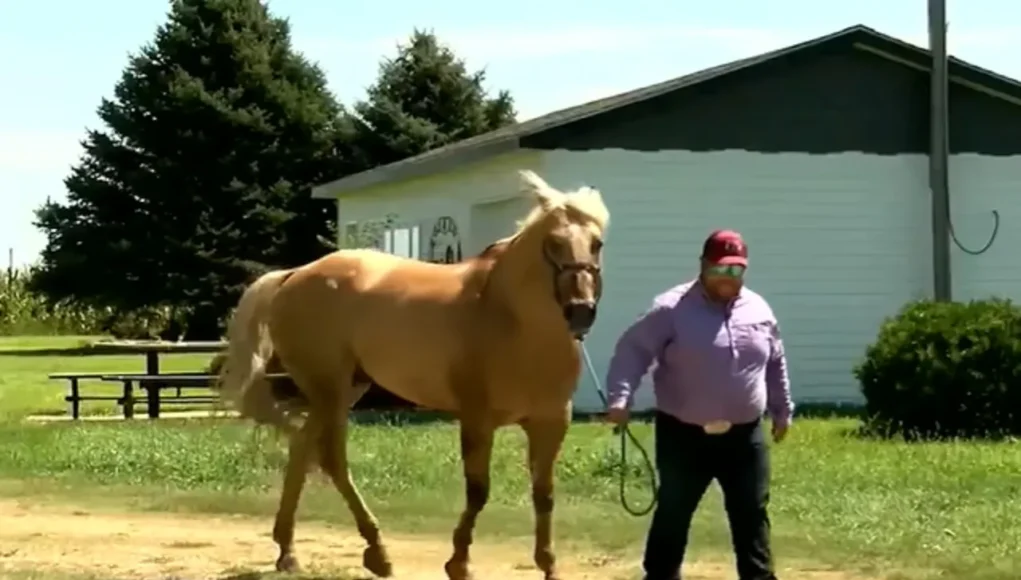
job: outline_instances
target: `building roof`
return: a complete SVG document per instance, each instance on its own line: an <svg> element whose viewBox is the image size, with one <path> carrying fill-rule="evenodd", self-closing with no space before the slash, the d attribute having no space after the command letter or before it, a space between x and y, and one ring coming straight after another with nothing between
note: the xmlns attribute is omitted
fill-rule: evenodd
<svg viewBox="0 0 1021 580"><path fill-rule="evenodd" d="M686 88L742 70L754 67L797 53L839 45L854 46L919 70L930 70L931 54L928 50L884 34L863 25L857 25L833 33L763 54L734 61L638 89L564 109L438 148L419 155L352 175L315 187L311 195L318 198L334 198L369 187L437 173L462 165L519 149L521 139ZM951 80L1021 105L1021 82L950 56L948 69Z"/></svg>

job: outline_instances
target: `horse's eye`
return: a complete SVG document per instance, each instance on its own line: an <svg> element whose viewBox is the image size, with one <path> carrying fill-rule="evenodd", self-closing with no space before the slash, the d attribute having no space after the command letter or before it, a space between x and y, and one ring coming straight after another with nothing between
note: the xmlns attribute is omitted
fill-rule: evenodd
<svg viewBox="0 0 1021 580"><path fill-rule="evenodd" d="M591 250L593 254L598 254L603 247L603 241L597 238L592 240Z"/></svg>

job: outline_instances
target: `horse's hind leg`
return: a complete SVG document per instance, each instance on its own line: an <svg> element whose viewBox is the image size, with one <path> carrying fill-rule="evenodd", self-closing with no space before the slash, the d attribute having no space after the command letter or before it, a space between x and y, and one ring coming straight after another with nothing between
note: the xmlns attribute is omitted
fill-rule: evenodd
<svg viewBox="0 0 1021 580"><path fill-rule="evenodd" d="M570 422L569 411L563 415L550 418L531 418L521 423L528 439L528 456L532 482L532 494L535 518L535 538L534 559L537 566L544 574L546 580L555 580L559 578L556 568L556 560L552 547L552 515L554 504L554 466Z"/></svg>
<svg viewBox="0 0 1021 580"><path fill-rule="evenodd" d="M368 544L363 556L363 566L376 575L382 577L390 577L392 573L392 564L382 541L378 521L358 491L352 479L348 464L347 451L347 432L350 408L365 392L369 386L361 384L355 385L351 383L351 377L347 377L334 386L338 395L323 426L319 462L324 472L329 476L344 499L356 522L358 531Z"/></svg>
<svg viewBox="0 0 1021 580"><path fill-rule="evenodd" d="M462 417L460 438L465 482L466 503L453 534L453 554L445 566L445 570L450 580L466 580L472 577L469 568L469 549L473 541L473 531L479 514L487 503L490 489L490 464L493 445L494 429L490 426L476 420L466 420Z"/></svg>
<svg viewBox="0 0 1021 580"><path fill-rule="evenodd" d="M292 572L298 570L298 563L293 551L295 515L306 478L311 457L311 446L318 438L317 421L310 415L300 430L291 435L283 488L272 534L274 541L278 544L280 552L276 565L278 571Z"/></svg>

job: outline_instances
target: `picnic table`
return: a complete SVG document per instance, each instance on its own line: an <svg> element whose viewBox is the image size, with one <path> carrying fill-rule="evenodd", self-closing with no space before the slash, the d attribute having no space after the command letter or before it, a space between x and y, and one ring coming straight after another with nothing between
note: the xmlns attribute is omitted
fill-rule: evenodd
<svg viewBox="0 0 1021 580"><path fill-rule="evenodd" d="M69 402L73 420L80 418L80 401L101 400L112 400L122 407L125 418L133 418L136 400L133 389L136 385L146 391L147 410L149 418L158 418L162 401L160 391L165 388L176 388L177 396L164 402L185 403L211 403L217 400L216 395L182 395L182 389L210 388L217 378L203 370L184 373L160 373L160 356L164 354L197 353L215 353L226 349L226 343L216 341L194 342L138 341L105 341L94 344L88 350L89 355L140 354L145 358L145 373L106 372L56 373L49 375L49 379L69 381L69 392L64 401ZM81 383L84 379L111 382L120 382L123 386L121 395L82 395Z"/></svg>
<svg viewBox="0 0 1021 580"><path fill-rule="evenodd" d="M160 356L164 354L195 353L217 353L226 349L227 342L102 341L89 345L84 354L91 355L138 354L144 357L146 370L142 373L118 372L100 372L56 373L49 375L50 379L68 381L69 393L66 397L73 420L80 418L80 401L113 401L123 408L124 418L133 418L135 405L143 399L134 397L136 386L144 391L148 417L159 418L162 404L215 403L220 398L208 390L215 385L217 377L207 373L206 369L184 372L163 373L160 369ZM380 410L391 409L415 409L415 405L375 385L360 400L355 408ZM122 384L121 395L85 395L81 393L81 380ZM286 373L271 373L266 377L274 382L274 389L279 387L284 397L293 397L295 388ZM175 397L162 397L161 392L172 389L177 392Z"/></svg>
<svg viewBox="0 0 1021 580"><path fill-rule="evenodd" d="M227 342L219 341L175 342L165 341L105 341L94 344L92 349L99 354L139 354L144 356L145 362L145 374L150 375L160 375L160 355L167 354L202 353L214 353L226 350Z"/></svg>

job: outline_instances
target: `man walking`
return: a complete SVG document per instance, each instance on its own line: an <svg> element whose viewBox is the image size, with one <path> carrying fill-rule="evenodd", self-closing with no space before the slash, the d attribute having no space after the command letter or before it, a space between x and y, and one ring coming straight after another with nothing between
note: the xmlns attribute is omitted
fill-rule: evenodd
<svg viewBox="0 0 1021 580"><path fill-rule="evenodd" d="M772 422L772 438L778 443L785 438L793 413L785 355L774 315L764 298L744 287L743 277L748 265L747 247L737 231L713 231L703 246L698 279L673 287L655 298L652 305L619 339L608 372L608 420L620 425L627 422L634 392L654 361L658 364L653 376L657 412L655 420L656 462L660 480L657 506L648 534L643 563L646 580L679 580L692 517L709 484L715 479L722 489L740 580L776 580L771 550L768 512L770 469L768 447L761 418L767 410Z"/></svg>

